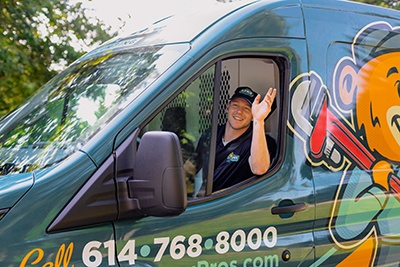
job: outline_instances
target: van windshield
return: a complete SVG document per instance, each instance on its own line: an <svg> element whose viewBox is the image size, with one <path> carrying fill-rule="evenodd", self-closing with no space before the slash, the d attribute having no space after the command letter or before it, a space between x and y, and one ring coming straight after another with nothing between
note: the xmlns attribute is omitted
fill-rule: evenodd
<svg viewBox="0 0 400 267"><path fill-rule="evenodd" d="M131 102L156 79L175 61L187 50L186 46L172 45L174 46L156 46L143 48L127 49L94 56L86 55L84 60L78 62L54 78L48 83L34 96L0 122L0 175L11 173L19 173L31 171L49 166L60 161L78 149L107 124L114 116Z"/></svg>

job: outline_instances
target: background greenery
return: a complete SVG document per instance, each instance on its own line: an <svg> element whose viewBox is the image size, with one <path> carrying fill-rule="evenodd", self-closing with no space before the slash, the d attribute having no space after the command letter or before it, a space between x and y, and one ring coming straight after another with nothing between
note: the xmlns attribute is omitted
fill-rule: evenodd
<svg viewBox="0 0 400 267"><path fill-rule="evenodd" d="M111 28L95 18L89 17L80 3L74 4L69 0L0 0L0 28L2 32L0 36L0 116L15 108L18 104L50 79L61 69L74 61L89 49L112 37L115 33L111 33ZM360 2L397 9L400 9L400 0L354 0Z"/></svg>
<svg viewBox="0 0 400 267"><path fill-rule="evenodd" d="M56 74L62 68L71 63L83 54L87 49L112 37L108 27L97 19L88 17L80 3L74 5L68 0L0 0L0 92L0 116L12 109Z"/></svg>
<svg viewBox="0 0 400 267"><path fill-rule="evenodd" d="M358 2L375 5L400 10L400 0L354 0L352 1Z"/></svg>

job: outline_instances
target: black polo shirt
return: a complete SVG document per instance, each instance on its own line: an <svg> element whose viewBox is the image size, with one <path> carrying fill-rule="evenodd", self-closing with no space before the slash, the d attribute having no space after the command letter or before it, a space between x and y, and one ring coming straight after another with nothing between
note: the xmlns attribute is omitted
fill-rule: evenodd
<svg viewBox="0 0 400 267"><path fill-rule="evenodd" d="M225 125L223 125L218 127L217 136L215 161L214 168L213 191L217 191L226 188L243 181L253 176L249 163L252 138L252 133L253 129L252 125L240 136L236 139L231 141L224 146L222 139L225 129ZM196 152L190 159L196 167L197 171L203 168L203 182L206 182L208 175L207 169L209 158L211 131L209 130L204 132L200 139L196 149ZM275 154L276 148L276 144L273 139L266 136L270 154L271 162Z"/></svg>
<svg viewBox="0 0 400 267"><path fill-rule="evenodd" d="M251 151L252 133L253 130L252 125L242 135L235 139L224 145L222 139L226 127L219 127L217 134L216 153L214 170L213 191L217 191L221 189L226 188L245 180L253 176L249 163L250 149Z"/></svg>

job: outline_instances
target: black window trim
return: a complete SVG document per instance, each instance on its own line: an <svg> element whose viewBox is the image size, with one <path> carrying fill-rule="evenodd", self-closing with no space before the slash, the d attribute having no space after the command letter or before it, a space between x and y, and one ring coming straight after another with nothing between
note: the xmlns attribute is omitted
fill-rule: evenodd
<svg viewBox="0 0 400 267"><path fill-rule="evenodd" d="M213 103L212 124L212 132L210 148L210 160L209 169L206 187L206 195L198 198L188 199L188 206L204 203L214 199L220 198L242 190L254 184L266 179L275 173L283 163L284 149L286 145L285 139L286 133L287 107L289 86L290 82L290 59L285 55L281 53L264 52L236 52L223 55L221 55L211 60L200 69L178 89L144 121L140 124L139 128L142 129L146 125L165 107L203 73L211 67L215 66ZM259 176L254 176L227 189L212 193L212 180L214 169L214 163L216 144L216 132L218 121L218 109L220 93L219 89L221 81L221 65L223 61L231 59L240 59L238 58L270 59L274 61L278 67L280 86L279 91L281 95L280 100L280 106L283 110L279 110L280 127L278 136L277 145L277 156L274 164L270 170L266 174Z"/></svg>
<svg viewBox="0 0 400 267"><path fill-rule="evenodd" d="M277 53L270 53L252 52L248 53L244 52L234 53L221 56L212 61L211 63L189 81L195 80L198 76L212 65L215 65L215 75L213 108L212 121L212 135L210 149L210 159L209 170L207 180L206 195L198 198L188 199L188 206L200 204L235 193L262 181L270 177L278 171L283 163L284 152L286 145L286 128L289 86L290 82L290 60L286 55ZM220 90L216 90L220 88L221 68L222 60L237 59L239 58L270 59L276 63L279 71L279 80L280 88L278 89L280 93L280 104L281 110L278 111L280 123L278 131L279 131L278 137L276 141L277 145L277 153L273 164L266 174L259 176L254 176L248 179L226 189L212 193L212 180L214 169L214 163L216 144L216 132L218 121L218 110Z"/></svg>

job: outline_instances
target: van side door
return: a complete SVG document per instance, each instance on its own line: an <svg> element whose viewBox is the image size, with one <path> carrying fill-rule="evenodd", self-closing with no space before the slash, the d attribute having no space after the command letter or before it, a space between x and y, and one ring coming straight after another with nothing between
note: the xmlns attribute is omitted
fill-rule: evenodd
<svg viewBox="0 0 400 267"><path fill-rule="evenodd" d="M114 222L117 248L115 253L122 267L134 263L139 266L277 266L284 263L288 266L308 265L313 262L313 247L314 193L310 170L296 140L287 131L286 122L289 82L291 73L305 67L305 63L298 58L292 62L286 56L296 50L299 54L305 55L305 45L303 40L268 41L264 39L260 40L243 41L240 45L251 51L252 45L262 44L273 47L269 53L232 53L209 60L213 53L217 55L232 44L227 43L200 60L183 74L178 76L185 80L182 87L159 88L164 92L144 112L152 115L143 122L139 128L139 140L143 133L162 130L173 132L177 135L180 141L183 163L195 153L202 136L207 130L212 131L204 145L208 148L210 160L208 165L197 171L193 177L187 177L186 189L188 200L188 207L181 215L173 217L156 217L150 216L138 219L121 220ZM277 87L276 109L266 121L266 134L275 142L272 167L265 175L252 177L224 190L214 192L212 188L213 181L212 176L216 134L217 129L226 123L226 106L236 87L245 84L252 87L264 96L269 87ZM159 151L161 158L164 151Z"/></svg>

